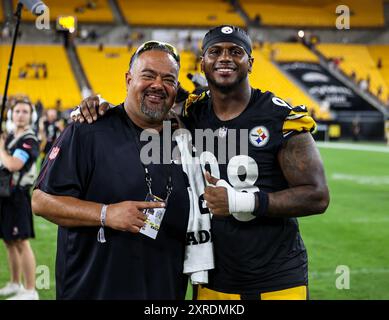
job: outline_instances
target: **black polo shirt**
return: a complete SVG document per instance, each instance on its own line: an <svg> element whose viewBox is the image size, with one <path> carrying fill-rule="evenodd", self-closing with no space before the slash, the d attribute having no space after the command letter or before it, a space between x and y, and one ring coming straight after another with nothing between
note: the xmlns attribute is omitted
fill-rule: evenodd
<svg viewBox="0 0 389 320"><path fill-rule="evenodd" d="M180 165L150 164L148 168L153 180L152 186L154 194L164 198L166 194L166 183L170 171L173 183L173 191L157 237L155 241L141 234L117 231L105 227L106 244L97 243L98 227L83 227L71 228L59 227L56 268L57 299L184 299L188 279L183 274L184 249L189 210L189 199L187 189L187 179ZM141 163L133 132L128 122L128 117L122 105L109 111L105 117L101 118L93 125L71 124L55 143L53 148L47 158L37 181L37 188L52 195L70 196L89 201L108 204L112 204L128 200L143 201L147 193L144 170ZM136 133L141 134L138 127Z"/></svg>

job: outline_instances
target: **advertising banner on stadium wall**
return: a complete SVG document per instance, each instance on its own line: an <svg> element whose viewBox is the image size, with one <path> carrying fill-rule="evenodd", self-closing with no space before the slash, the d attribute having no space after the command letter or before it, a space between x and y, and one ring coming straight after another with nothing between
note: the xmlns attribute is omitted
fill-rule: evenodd
<svg viewBox="0 0 389 320"><path fill-rule="evenodd" d="M311 96L315 98L322 103L329 104L332 110L337 111L376 111L376 109L358 95L352 90L339 81L318 64L316 63L289 62L287 63L280 63L281 68L304 86Z"/></svg>

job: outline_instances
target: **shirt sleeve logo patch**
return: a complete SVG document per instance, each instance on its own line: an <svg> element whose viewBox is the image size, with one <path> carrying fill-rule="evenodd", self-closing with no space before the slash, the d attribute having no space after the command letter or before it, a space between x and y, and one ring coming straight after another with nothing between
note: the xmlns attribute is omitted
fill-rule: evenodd
<svg viewBox="0 0 389 320"><path fill-rule="evenodd" d="M49 160L54 160L57 156L60 150L60 148L58 147L54 147L50 153L49 158Z"/></svg>
<svg viewBox="0 0 389 320"><path fill-rule="evenodd" d="M270 136L269 132L267 128L263 126L257 126L252 129L251 130L249 134L249 139L251 144L256 147L262 147L266 145L268 143Z"/></svg>

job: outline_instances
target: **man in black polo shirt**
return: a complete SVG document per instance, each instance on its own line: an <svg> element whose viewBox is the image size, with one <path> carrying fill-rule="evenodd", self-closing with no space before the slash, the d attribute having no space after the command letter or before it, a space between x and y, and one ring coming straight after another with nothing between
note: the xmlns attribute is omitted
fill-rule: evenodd
<svg viewBox="0 0 389 320"><path fill-rule="evenodd" d="M183 273L184 250L189 208L187 180L179 164L154 164L144 165L140 158L140 134L143 129L154 129L155 135L161 134L163 120L173 104L177 90L179 65L179 57L171 46L163 43L149 42L140 47L131 59L130 69L126 75L127 93L125 103L110 111L93 126L86 126L75 123L69 126L55 143L43 166L34 191L32 202L34 212L59 225L56 271L57 299L184 299L186 290L187 280ZM156 239L142 233L146 218L143 209L151 208L160 213L166 208ZM146 202L145 197L150 194L169 201Z"/></svg>

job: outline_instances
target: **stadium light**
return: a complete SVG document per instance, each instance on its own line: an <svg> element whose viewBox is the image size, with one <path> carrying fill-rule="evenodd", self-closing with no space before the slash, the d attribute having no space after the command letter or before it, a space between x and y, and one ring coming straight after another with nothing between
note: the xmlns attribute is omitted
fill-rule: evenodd
<svg viewBox="0 0 389 320"><path fill-rule="evenodd" d="M57 30L66 31L70 31L68 32L73 33L76 29L77 22L76 17L72 16L59 16L57 19Z"/></svg>

